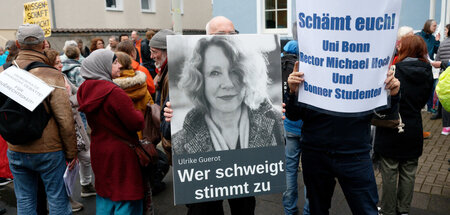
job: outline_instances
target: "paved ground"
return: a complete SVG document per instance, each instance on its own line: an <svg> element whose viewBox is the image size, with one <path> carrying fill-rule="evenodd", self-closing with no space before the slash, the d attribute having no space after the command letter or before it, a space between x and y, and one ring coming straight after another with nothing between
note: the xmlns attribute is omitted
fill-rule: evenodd
<svg viewBox="0 0 450 215"><path fill-rule="evenodd" d="M412 202L411 215L446 215L450 214L450 173L448 169L450 166L447 160L450 159L450 136L444 136L440 134L442 128L441 120L429 120L430 114L423 112L424 126L424 130L432 132L432 137L424 142L424 151L422 156L419 160L419 165L416 178L415 191ZM164 180L167 185L167 189L162 193L154 197L154 201L157 215L169 215L186 214L186 207L182 205L173 206L173 198L172 175L169 173ZM276 194L257 197L256 215L272 215L283 214L282 199L281 194ZM8 210L7 214L14 215L16 214L14 191L12 183L4 187L0 188L0 207L6 207ZM343 194L339 186L337 186L333 198L330 214L335 215L344 215L351 214ZM95 197L81 198L79 195L80 186L75 188L75 194L74 199L79 201L84 204L85 209L74 214L78 215L88 215L95 214ZM301 174L299 174L299 197L298 205L303 207L304 201L303 190L304 186ZM377 184L380 192L382 182L380 173L376 171ZM228 206L225 200L224 204L227 214L229 214Z"/></svg>

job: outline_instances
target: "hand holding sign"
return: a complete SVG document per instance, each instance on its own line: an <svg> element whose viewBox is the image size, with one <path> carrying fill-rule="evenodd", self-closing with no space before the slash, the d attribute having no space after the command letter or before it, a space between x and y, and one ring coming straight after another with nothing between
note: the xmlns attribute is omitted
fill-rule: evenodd
<svg viewBox="0 0 450 215"><path fill-rule="evenodd" d="M394 76L395 72L394 70L390 69L387 74L387 77L384 83L386 84L385 89L389 90L390 91L390 95L393 96L397 95L399 91L400 87L400 81Z"/></svg>
<svg viewBox="0 0 450 215"><path fill-rule="evenodd" d="M288 83L290 90L290 92L291 94L297 92L300 84L303 83L304 79L304 77L303 79L304 74L303 72L299 72L298 70L298 66L299 62L297 61L295 64L293 71L289 76L288 79Z"/></svg>
<svg viewBox="0 0 450 215"><path fill-rule="evenodd" d="M391 62L399 20L401 1L368 1L366 6L354 11L353 7L342 6L342 2L327 0L318 0L314 1L298 0L297 7L297 12L299 47L299 65L307 78L298 89L298 101L308 107L325 113L341 115L350 115L371 114L373 109L381 108L388 105L388 94L397 94L399 83L392 75L388 75L386 80L386 72ZM299 82L297 73L292 73L291 83ZM357 5L361 3L356 0L346 0L347 5ZM382 88L391 89L390 93ZM291 92L297 89L296 85Z"/></svg>
<svg viewBox="0 0 450 215"><path fill-rule="evenodd" d="M166 108L165 106L164 111L165 120L166 122L170 122L173 115L173 109L171 109L171 104L172 103L168 102L166 104Z"/></svg>

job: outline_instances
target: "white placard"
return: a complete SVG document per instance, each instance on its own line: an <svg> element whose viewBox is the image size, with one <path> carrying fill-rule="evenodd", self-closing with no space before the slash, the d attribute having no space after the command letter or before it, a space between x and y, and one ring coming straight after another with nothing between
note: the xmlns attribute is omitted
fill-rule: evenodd
<svg viewBox="0 0 450 215"><path fill-rule="evenodd" d="M387 94L384 83L394 50L400 14L401 0L380 0L376 1L346 0L341 1L331 0L297 0L297 13L300 71L305 73L305 81L299 90L299 102L303 103L316 108L328 111L347 114L367 112L379 107L387 105Z"/></svg>
<svg viewBox="0 0 450 215"><path fill-rule="evenodd" d="M31 111L32 111L55 89L49 86L43 81L37 77L33 75L27 71L20 69L14 66L12 66L0 73L0 92L1 92L18 103Z"/></svg>

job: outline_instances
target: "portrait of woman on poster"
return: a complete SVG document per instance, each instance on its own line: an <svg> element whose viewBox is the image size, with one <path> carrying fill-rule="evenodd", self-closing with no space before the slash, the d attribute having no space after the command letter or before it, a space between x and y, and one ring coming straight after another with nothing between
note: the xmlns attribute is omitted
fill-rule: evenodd
<svg viewBox="0 0 450 215"><path fill-rule="evenodd" d="M261 53L253 50L243 50L237 37L214 36L202 38L197 42L192 56L186 62L177 87L182 90L195 106L185 116L182 129L172 136L174 154L190 154L194 153L274 146L283 144L281 113L273 108L267 92L267 86L269 82L266 57Z"/></svg>

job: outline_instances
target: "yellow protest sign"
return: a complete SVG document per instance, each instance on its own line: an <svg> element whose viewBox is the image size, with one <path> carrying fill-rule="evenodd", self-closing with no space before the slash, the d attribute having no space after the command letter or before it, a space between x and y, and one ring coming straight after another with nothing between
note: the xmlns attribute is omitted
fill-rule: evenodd
<svg viewBox="0 0 450 215"><path fill-rule="evenodd" d="M35 24L39 25L43 30L45 34L45 38L51 36L51 27L49 10L47 0L40 0L38 1L30 2L24 4L24 23Z"/></svg>

